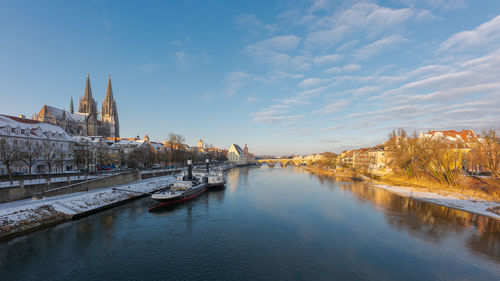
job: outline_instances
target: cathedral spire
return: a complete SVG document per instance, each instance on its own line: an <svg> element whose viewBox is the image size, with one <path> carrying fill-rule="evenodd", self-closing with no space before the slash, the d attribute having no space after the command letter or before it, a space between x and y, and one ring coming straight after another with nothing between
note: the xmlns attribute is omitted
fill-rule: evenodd
<svg viewBox="0 0 500 281"><path fill-rule="evenodd" d="M84 98L88 100L92 99L92 95L90 82L89 73L87 73L86 84L85 89Z"/></svg>
<svg viewBox="0 0 500 281"><path fill-rule="evenodd" d="M111 83L111 78L109 74L108 79L106 95L104 99L102 104L101 117L101 121L105 129L107 135L114 137L119 137L119 126L118 113L116 103L114 99L113 94Z"/></svg>
<svg viewBox="0 0 500 281"><path fill-rule="evenodd" d="M89 73L87 73L86 83L84 96L80 98L78 109L79 114L80 113L93 114L97 114L96 103L92 96L92 94L90 82Z"/></svg>
<svg viewBox="0 0 500 281"><path fill-rule="evenodd" d="M70 106L69 110L70 108L70 113L74 114L72 113L74 113L74 109L73 98L71 96L70 104Z"/></svg>
<svg viewBox="0 0 500 281"><path fill-rule="evenodd" d="M110 74L108 77L107 91L106 94L104 101L105 102L113 103L113 94L112 90Z"/></svg>

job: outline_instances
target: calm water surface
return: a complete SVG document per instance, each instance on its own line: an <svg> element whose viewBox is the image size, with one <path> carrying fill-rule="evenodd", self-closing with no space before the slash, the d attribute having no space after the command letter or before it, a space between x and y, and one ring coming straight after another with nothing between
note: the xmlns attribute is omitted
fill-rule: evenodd
<svg viewBox="0 0 500 281"><path fill-rule="evenodd" d="M282 280L500 280L500 222L492 219L400 197L362 183L349 183L311 175L296 168L239 168L228 173L228 186L225 190L208 192L194 201L154 213L148 213L146 209L154 203L151 199L144 199L79 220L64 224L5 242L0 242L0 280Z"/></svg>

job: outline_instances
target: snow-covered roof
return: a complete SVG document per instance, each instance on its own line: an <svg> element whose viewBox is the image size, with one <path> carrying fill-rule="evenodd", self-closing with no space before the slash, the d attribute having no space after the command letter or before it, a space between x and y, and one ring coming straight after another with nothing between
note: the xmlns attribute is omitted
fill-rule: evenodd
<svg viewBox="0 0 500 281"><path fill-rule="evenodd" d="M137 146L141 143L139 143L133 140L119 140L111 145L111 147L116 147L133 146Z"/></svg>
<svg viewBox="0 0 500 281"><path fill-rule="evenodd" d="M162 150L164 147L164 145L160 143L156 142L150 142L150 143L154 148L154 149L158 150Z"/></svg>
<svg viewBox="0 0 500 281"><path fill-rule="evenodd" d="M449 130L445 131L430 131L427 133L421 132L420 137L429 137L435 139L443 138L448 140L451 141L455 141L472 142L477 140L480 139L480 136L475 134L476 133L472 130L463 130L459 132L454 130Z"/></svg>
<svg viewBox="0 0 500 281"><path fill-rule="evenodd" d="M109 145L109 143L106 138L107 137L97 136L72 136L73 140L80 143L86 142L96 144L104 144Z"/></svg>
<svg viewBox="0 0 500 281"><path fill-rule="evenodd" d="M4 136L17 137L24 137L46 139L57 140L72 141L72 138L59 126L41 122L39 121L0 114L0 135Z"/></svg>
<svg viewBox="0 0 500 281"><path fill-rule="evenodd" d="M229 152L233 152L240 156L244 155L244 153L240 146L236 144L232 144L231 149L230 147Z"/></svg>
<svg viewBox="0 0 500 281"><path fill-rule="evenodd" d="M83 122L87 116L87 114L81 113L71 113L68 111L64 111L61 109L54 107L46 105L44 106L57 118L62 119L63 112L64 112L68 121L79 122Z"/></svg>

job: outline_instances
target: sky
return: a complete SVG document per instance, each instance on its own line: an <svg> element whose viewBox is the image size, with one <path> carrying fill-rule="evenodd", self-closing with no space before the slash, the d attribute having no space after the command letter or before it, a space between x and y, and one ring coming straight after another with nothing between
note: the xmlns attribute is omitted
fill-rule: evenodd
<svg viewBox="0 0 500 281"><path fill-rule="evenodd" d="M228 148L232 143L247 144L252 153L277 155L304 154L367 147L382 143L393 129L404 128L410 131L461 129L483 130L498 127L500 116L500 0L479 0L293 1L23 1L0 1L0 113L30 117L46 104L68 110L71 96L76 103L84 93L85 77L89 72L93 94L100 110L106 91L107 76L111 75L114 96L118 105L121 137L148 136L161 142L172 132L183 135L188 145L196 145L199 139L221 148Z"/></svg>

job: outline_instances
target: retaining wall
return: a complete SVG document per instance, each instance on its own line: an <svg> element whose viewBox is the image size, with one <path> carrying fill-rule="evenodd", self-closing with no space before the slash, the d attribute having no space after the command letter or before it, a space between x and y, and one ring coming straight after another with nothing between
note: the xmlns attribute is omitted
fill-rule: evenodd
<svg viewBox="0 0 500 281"><path fill-rule="evenodd" d="M151 172L142 174L141 177L142 179L146 179L156 177L162 176L169 175L173 173L172 171L163 171L161 172ZM176 171L180 171L182 169L180 169Z"/></svg>
<svg viewBox="0 0 500 281"><path fill-rule="evenodd" d="M51 183L48 185L45 183L29 185L25 185L24 187L17 186L11 187L4 187L0 188L0 203L4 203L19 200L30 198L36 193L44 192L44 191L68 185L70 183L76 183L84 181L83 175L80 180L74 180L70 182L66 181L56 182Z"/></svg>
<svg viewBox="0 0 500 281"><path fill-rule="evenodd" d="M140 180L140 173L136 172L128 172L110 176L101 178L93 179L84 182L63 186L64 187L55 188L34 194L33 197L35 199L40 199L44 197L49 197L68 194L72 193L92 190L112 186L117 185L121 185L126 184Z"/></svg>

